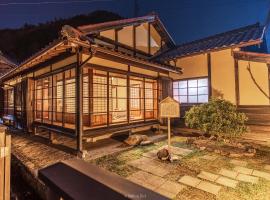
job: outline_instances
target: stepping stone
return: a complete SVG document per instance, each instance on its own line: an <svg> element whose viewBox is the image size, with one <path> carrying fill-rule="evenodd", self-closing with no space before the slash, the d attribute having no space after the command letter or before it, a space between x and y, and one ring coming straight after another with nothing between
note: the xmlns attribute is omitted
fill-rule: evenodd
<svg viewBox="0 0 270 200"><path fill-rule="evenodd" d="M230 178L235 179L238 174L237 172L230 170L229 170L222 168L219 172L219 174Z"/></svg>
<svg viewBox="0 0 270 200"><path fill-rule="evenodd" d="M197 176L200 178L210 181L214 182L227 187L235 188L237 186L238 182L238 181L230 179L226 177L224 177L220 175L218 175L211 173L203 171Z"/></svg>
<svg viewBox="0 0 270 200"><path fill-rule="evenodd" d="M130 162L128 162L128 165L130 165L139 169L143 170L143 171L151 173L158 176L163 177L168 174L170 173L167 166L160 162L156 160L151 159L144 157Z"/></svg>
<svg viewBox="0 0 270 200"><path fill-rule="evenodd" d="M258 177L256 177L244 174L238 174L237 178L236 176L236 180L237 180L250 183L254 184L258 183L258 179L259 181Z"/></svg>
<svg viewBox="0 0 270 200"><path fill-rule="evenodd" d="M257 170L254 170L252 173L253 176L255 176L263 178L270 181L270 173L265 172Z"/></svg>
<svg viewBox="0 0 270 200"><path fill-rule="evenodd" d="M215 182L219 184L223 185L227 187L236 188L236 187L239 182L235 180L230 179L226 177L220 176Z"/></svg>
<svg viewBox="0 0 270 200"><path fill-rule="evenodd" d="M218 157L214 155L205 155L201 157L199 157L206 160L213 161Z"/></svg>
<svg viewBox="0 0 270 200"><path fill-rule="evenodd" d="M185 156L193 152L191 151L193 150L177 147L172 147L171 150L173 154Z"/></svg>
<svg viewBox="0 0 270 200"><path fill-rule="evenodd" d="M197 186L197 187L195 188L200 189L207 192L212 194L217 195L220 190L223 187L210 183L205 181L201 181Z"/></svg>
<svg viewBox="0 0 270 200"><path fill-rule="evenodd" d="M152 150L154 151L150 151L142 154L144 157L151 158L156 158L157 156L157 154L158 150Z"/></svg>
<svg viewBox="0 0 270 200"><path fill-rule="evenodd" d="M199 178L214 182L218 179L219 175L218 175L211 173L203 171L201 171L201 172L198 176Z"/></svg>
<svg viewBox="0 0 270 200"><path fill-rule="evenodd" d="M185 186L181 184L175 182L169 181L167 181L160 186L160 187L155 190L157 192L171 199L175 198L178 193L185 188Z"/></svg>
<svg viewBox="0 0 270 200"><path fill-rule="evenodd" d="M182 183L189 186L196 187L201 181L200 179L196 178L186 175L185 175L179 179L178 182Z"/></svg>
<svg viewBox="0 0 270 200"><path fill-rule="evenodd" d="M158 176L163 177L170 173L170 171L168 169L161 166L153 167L155 169L153 170L145 168L148 166L144 166L144 167L143 169L153 174Z"/></svg>
<svg viewBox="0 0 270 200"><path fill-rule="evenodd" d="M253 169L246 168L244 167L236 166L233 170L237 172L242 174L251 175L253 171Z"/></svg>
<svg viewBox="0 0 270 200"><path fill-rule="evenodd" d="M147 163L151 163L152 159L146 158L147 157L142 157L142 158L134 160L131 161L126 164L130 165L134 167L137 167L143 164Z"/></svg>
<svg viewBox="0 0 270 200"><path fill-rule="evenodd" d="M270 171L270 165L265 165L264 169Z"/></svg>
<svg viewBox="0 0 270 200"><path fill-rule="evenodd" d="M136 183L139 183L144 186L149 188L149 186L152 190L156 189L162 185L166 180L158 176L156 176L147 172L141 171L139 171L134 173L127 178L128 179Z"/></svg>
<svg viewBox="0 0 270 200"><path fill-rule="evenodd" d="M246 167L248 163L246 161L236 160L234 160L234 159L230 161L230 163L238 166Z"/></svg>

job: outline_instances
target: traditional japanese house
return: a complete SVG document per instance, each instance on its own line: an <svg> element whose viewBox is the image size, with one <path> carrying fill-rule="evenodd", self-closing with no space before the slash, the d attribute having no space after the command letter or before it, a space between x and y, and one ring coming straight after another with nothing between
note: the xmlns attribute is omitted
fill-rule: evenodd
<svg viewBox="0 0 270 200"><path fill-rule="evenodd" d="M214 97L219 97L230 101L236 105L239 110L246 112L249 118L249 124L260 125L270 125L270 91L270 54L262 52L267 52L266 33L267 28L257 23L244 27L180 45L156 57L155 59L163 62L168 61L176 63L176 66L183 68L183 72L182 76L171 74L171 76L174 80L173 85L173 95L175 99L181 103L182 116L192 105L208 102L209 98Z"/></svg>
<svg viewBox="0 0 270 200"><path fill-rule="evenodd" d="M156 15L146 15L148 16L77 27L63 26L61 33L61 37L22 63L18 67L1 77L1 83L5 92L5 109L4 115L10 114L14 116L14 126L35 134L36 128L41 128L49 131L63 134L77 139L77 150L82 151L82 140L94 141L122 131L131 131L144 128L150 128L159 124L158 117L158 102L170 94L172 84L168 74L181 74L181 69L169 64L169 62L162 62L151 60L154 56L162 53L175 46L174 42L159 19Z"/></svg>

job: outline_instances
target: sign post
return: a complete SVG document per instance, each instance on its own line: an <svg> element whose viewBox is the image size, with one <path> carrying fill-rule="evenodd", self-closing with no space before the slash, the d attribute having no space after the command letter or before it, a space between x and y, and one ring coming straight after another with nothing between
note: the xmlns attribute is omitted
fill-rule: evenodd
<svg viewBox="0 0 270 200"><path fill-rule="evenodd" d="M168 122L168 150L170 153L171 139L171 132L170 119L172 118L176 118L180 117L180 106L179 102L170 97L168 97L164 99L160 102L160 117L163 118L167 118Z"/></svg>

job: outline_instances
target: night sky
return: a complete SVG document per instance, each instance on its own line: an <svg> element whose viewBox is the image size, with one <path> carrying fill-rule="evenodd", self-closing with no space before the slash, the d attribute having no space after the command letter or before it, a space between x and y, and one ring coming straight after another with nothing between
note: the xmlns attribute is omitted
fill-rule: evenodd
<svg viewBox="0 0 270 200"><path fill-rule="evenodd" d="M270 0L138 0L139 9L138 14L139 16L147 14L153 11L158 13L169 32L177 44L197 39L239 27L259 22L263 24L270 9ZM88 13L95 10L108 10L119 14L124 17L133 17L134 13L134 0L94 0L84 1L76 0L77 2L66 0L0 0L0 28L16 28L21 26L26 23L31 24L36 24L40 22L45 22L57 18L65 18L79 14ZM54 3L50 4L38 4L32 5L31 2L61 2L58 4ZM15 3L24 3L23 5Z"/></svg>

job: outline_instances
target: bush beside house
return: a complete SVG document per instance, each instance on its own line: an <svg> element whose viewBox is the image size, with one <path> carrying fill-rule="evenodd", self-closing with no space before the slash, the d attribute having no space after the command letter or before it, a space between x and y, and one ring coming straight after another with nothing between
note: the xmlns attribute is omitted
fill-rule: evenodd
<svg viewBox="0 0 270 200"><path fill-rule="evenodd" d="M188 127L198 129L208 134L230 139L241 136L244 132L248 131L245 123L248 119L244 113L237 112L236 106L230 102L222 99L212 98L209 102L201 105L193 106L190 110L186 112L185 117L185 123Z"/></svg>

